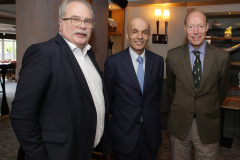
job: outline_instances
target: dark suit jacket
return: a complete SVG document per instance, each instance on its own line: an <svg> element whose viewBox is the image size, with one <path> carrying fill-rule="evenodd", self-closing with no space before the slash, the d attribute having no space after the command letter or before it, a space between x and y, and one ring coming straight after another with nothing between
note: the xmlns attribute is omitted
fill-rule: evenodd
<svg viewBox="0 0 240 160"><path fill-rule="evenodd" d="M43 160L48 158L51 160L89 160L93 149L96 127L96 121L97 117L94 103L86 81L81 69L71 50L63 38L58 33L55 38L43 43L33 45L29 47L24 55L15 97L13 102L10 116L12 125L20 144L25 152L28 160ZM108 141L109 141L108 133L109 111L107 97L105 97L106 110L104 140L104 153L108 152L110 148ZM94 53L90 50L88 54L102 78L101 72L94 58ZM105 86L103 88L104 95L106 95Z"/></svg>
<svg viewBox="0 0 240 160"><path fill-rule="evenodd" d="M111 133L113 141L113 150L115 150L124 153L128 153L132 152L137 142L140 126L139 122L142 114L144 121L144 126L148 142L152 150L157 150L161 142L161 122L159 102L162 90L163 78L163 72L164 62L163 58L150 51L146 50L146 60L145 69L144 88L143 95L134 69L129 51L129 48L125 49L125 50L107 58L105 64L104 78L107 88L110 105L110 111L112 116L110 121L111 127Z"/></svg>
<svg viewBox="0 0 240 160"><path fill-rule="evenodd" d="M167 70L167 78L168 86L172 99L168 123L168 127L171 134L180 139L185 139L188 133L193 119L194 111L196 111L196 117L198 130L200 138L202 142L207 144L212 143L219 141L220 135L220 114L221 116L220 107L221 103L223 102L227 94L228 88L229 77L230 61L229 54L218 48L208 44L206 46L204 61L202 79L198 90L196 93L193 79L190 58L188 44L186 44L179 47L173 49L168 52L166 60Z"/></svg>

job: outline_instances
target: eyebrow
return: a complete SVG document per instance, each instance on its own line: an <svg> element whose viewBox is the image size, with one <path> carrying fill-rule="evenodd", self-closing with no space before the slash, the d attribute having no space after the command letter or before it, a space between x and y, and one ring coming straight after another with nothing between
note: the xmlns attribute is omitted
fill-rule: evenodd
<svg viewBox="0 0 240 160"><path fill-rule="evenodd" d="M81 17L76 15L74 15L70 16L70 17L74 18L72 17L76 18L80 18L81 20ZM85 21L87 19L91 19L92 20L91 16L90 18L85 18Z"/></svg>
<svg viewBox="0 0 240 160"><path fill-rule="evenodd" d="M134 28L130 30L134 31L140 31L138 29ZM149 29L145 29L140 32L143 32L148 31L149 33Z"/></svg>

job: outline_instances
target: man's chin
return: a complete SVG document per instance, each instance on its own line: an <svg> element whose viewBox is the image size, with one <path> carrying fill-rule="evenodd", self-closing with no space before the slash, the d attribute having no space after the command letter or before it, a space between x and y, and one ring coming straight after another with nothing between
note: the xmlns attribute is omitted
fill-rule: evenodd
<svg viewBox="0 0 240 160"><path fill-rule="evenodd" d="M198 42L191 42L190 44L193 46L200 46L204 43Z"/></svg>

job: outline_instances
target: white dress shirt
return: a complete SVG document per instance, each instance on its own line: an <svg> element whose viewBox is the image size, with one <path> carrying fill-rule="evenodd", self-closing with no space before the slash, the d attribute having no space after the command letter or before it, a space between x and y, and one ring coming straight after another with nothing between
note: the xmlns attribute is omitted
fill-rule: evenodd
<svg viewBox="0 0 240 160"><path fill-rule="evenodd" d="M83 50L83 51L77 47L72 43L65 39L65 40L73 52L74 56L75 56L84 75L91 93L95 105L97 116L97 122L95 138L94 146L95 148L100 141L104 131L105 110L105 104L103 92L103 85L102 80L99 74L91 60L88 55L87 52L92 47L88 44Z"/></svg>

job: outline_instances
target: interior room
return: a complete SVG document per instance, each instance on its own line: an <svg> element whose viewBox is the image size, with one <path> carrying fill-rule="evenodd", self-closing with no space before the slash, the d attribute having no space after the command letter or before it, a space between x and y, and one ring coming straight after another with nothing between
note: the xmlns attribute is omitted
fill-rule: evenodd
<svg viewBox="0 0 240 160"><path fill-rule="evenodd" d="M128 42L125 37L128 22L133 18L138 17L145 18L149 23L151 27L151 36L146 48L166 59L168 50L181 45L187 42L186 35L184 28L184 21L186 14L194 10L199 10L206 14L208 19L209 27L206 38L207 42L220 48L230 53L231 61L228 97L221 106L222 115L222 135L220 143L220 151L219 160L237 160L240 156L240 84L240 18L240 0L152 0L126 0L127 3L108 0L86 0L92 5L95 16L95 24L90 42L95 55L96 60L101 70L104 71L104 64L106 57L113 55L128 47ZM0 0L0 63L1 75L0 100L1 104L0 119L0 157L4 160L15 160L19 146L10 124L9 115L14 97L21 67L24 53L31 44L47 41L58 33L59 26L58 21L58 8L63 0L30 0ZM157 160L170 159L170 149L169 134L167 126L168 115L170 108L170 97L167 89L166 74L166 63L164 63L164 79L162 95L159 103L159 107L161 111L163 134L163 142L158 151ZM93 155L92 160L99 159L114 159L111 154L106 157L96 153Z"/></svg>

